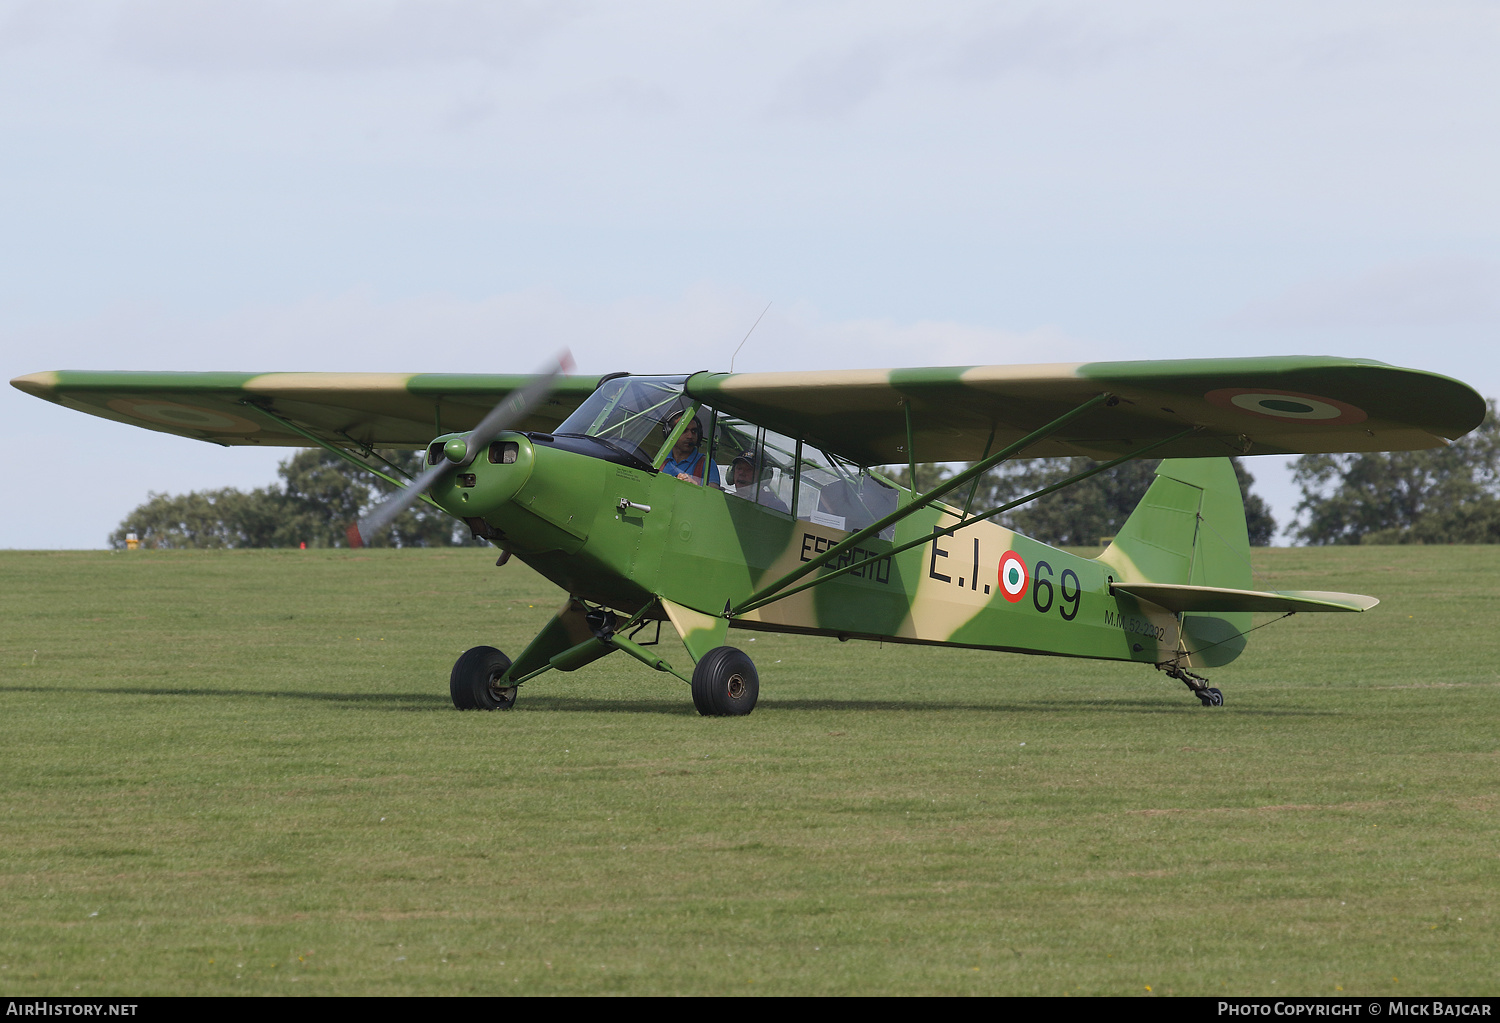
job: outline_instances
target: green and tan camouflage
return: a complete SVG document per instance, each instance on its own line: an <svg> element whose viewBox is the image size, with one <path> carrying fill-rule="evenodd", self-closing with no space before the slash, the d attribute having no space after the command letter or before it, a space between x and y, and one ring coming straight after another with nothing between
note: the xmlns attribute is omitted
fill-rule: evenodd
<svg viewBox="0 0 1500 1023"><path fill-rule="evenodd" d="M1440 446L1480 424L1484 399L1457 380L1373 362L1322 357L872 371L563 378L544 403L431 486L430 500L560 586L569 597L552 622L511 662L496 651L459 660L450 687L459 707L509 707L520 684L619 651L689 681L703 713L747 713L759 684L748 658L726 645L732 628L1138 662L1165 668L1209 704L1220 698L1195 671L1228 663L1243 651L1252 611L1366 611L1375 598L1324 592L1252 590L1244 511L1229 455L1410 449ZM524 376L357 374L210 374L54 372L18 378L12 384L40 397L106 418L223 444L323 445L362 461L376 447L427 447L429 465L442 466L491 407L532 379ZM1143 501L1099 558L1080 557L1010 531L994 520L1001 510L970 507L976 477L1005 458L1080 454L1104 462L1165 456ZM917 495L882 476L878 467L936 461L977 463L935 491ZM688 653L679 663L631 638L652 621L670 623ZM683 448L693 472L662 471ZM682 441L694 421L704 436L697 446Z"/></svg>

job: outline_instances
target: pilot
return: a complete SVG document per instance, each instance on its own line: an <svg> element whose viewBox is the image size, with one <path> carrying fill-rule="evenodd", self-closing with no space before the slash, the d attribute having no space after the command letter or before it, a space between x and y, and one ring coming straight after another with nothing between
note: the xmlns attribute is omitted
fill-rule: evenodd
<svg viewBox="0 0 1500 1023"><path fill-rule="evenodd" d="M790 513L787 505L773 492L769 486L758 482L758 460L754 451L746 451L734 459L731 470L732 493L747 500L756 501L761 505L784 513Z"/></svg>
<svg viewBox="0 0 1500 1023"><path fill-rule="evenodd" d="M700 419L695 415L682 433L662 467L661 471L678 479L703 486L707 473L707 482L717 487L720 482L719 468L699 449L702 439L702 428ZM667 421L664 428L669 435L683 414L678 411Z"/></svg>

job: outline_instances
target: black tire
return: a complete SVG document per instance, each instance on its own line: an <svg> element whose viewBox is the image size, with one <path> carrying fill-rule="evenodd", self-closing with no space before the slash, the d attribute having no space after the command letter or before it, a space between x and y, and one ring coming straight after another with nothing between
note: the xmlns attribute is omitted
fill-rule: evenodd
<svg viewBox="0 0 1500 1023"><path fill-rule="evenodd" d="M1222 692L1216 688L1207 688L1200 691L1198 695L1204 706L1223 706L1223 701Z"/></svg>
<svg viewBox="0 0 1500 1023"><path fill-rule="evenodd" d="M468 649L455 663L450 676L450 694L455 707L460 710L510 710L516 701L517 687L512 686L501 688L494 684L511 665L511 660L498 649L486 646Z"/></svg>
<svg viewBox="0 0 1500 1023"><path fill-rule="evenodd" d="M733 647L721 646L710 651L696 664L691 685L694 706L702 716L741 716L750 714L757 702L759 688L758 675L751 659L742 651Z"/></svg>

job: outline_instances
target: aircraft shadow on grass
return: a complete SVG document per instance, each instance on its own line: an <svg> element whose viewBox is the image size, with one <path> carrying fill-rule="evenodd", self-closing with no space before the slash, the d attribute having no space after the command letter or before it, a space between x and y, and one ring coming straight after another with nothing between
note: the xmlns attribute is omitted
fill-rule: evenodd
<svg viewBox="0 0 1500 1023"><path fill-rule="evenodd" d="M0 692L65 693L88 693L98 696L150 696L273 699L300 700L350 704L395 710L435 710L450 707L447 697L435 694L381 694L201 688L131 687L119 686L87 688L59 686L0 686Z"/></svg>
<svg viewBox="0 0 1500 1023"><path fill-rule="evenodd" d="M1193 714L1192 706L1166 705L1147 699L1100 699L1096 697L1074 701L1059 699L1001 703L907 700L858 700L812 699L768 700L767 705L771 710L908 713L955 711L992 714L1031 714L1078 711L1179 716ZM354 705L361 708L405 712L434 712L449 709L449 699L439 694L390 693L385 694L164 687L101 687L88 689L60 686L0 686L0 692L59 693L87 692L99 696L152 696L305 700L326 703ZM548 694L536 696L529 701L530 710L569 713L626 713L684 717L698 712L690 705L665 703L659 700L609 700ZM1283 707L1251 708L1237 707L1235 714L1262 717L1328 717L1335 712Z"/></svg>

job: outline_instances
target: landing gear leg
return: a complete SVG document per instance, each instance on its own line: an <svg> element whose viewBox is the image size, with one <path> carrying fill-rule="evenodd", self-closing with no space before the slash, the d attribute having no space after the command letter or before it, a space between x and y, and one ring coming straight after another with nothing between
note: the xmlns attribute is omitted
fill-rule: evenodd
<svg viewBox="0 0 1500 1023"><path fill-rule="evenodd" d="M1216 688L1212 688L1207 685L1208 679L1188 671L1176 665L1158 666L1159 670L1164 670L1168 676L1182 681L1199 699L1204 707L1222 706L1224 702L1222 692Z"/></svg>

